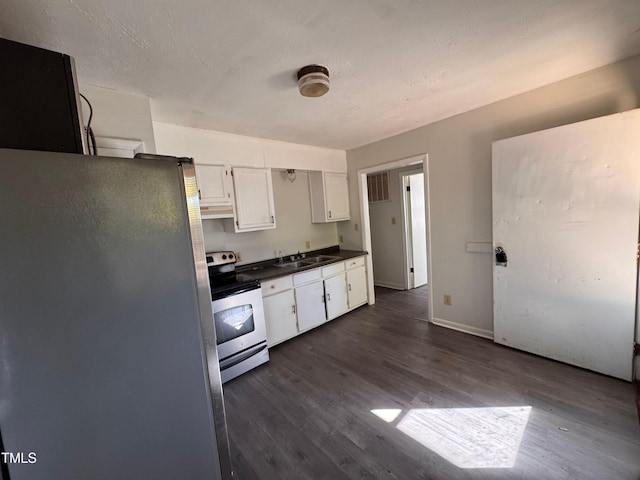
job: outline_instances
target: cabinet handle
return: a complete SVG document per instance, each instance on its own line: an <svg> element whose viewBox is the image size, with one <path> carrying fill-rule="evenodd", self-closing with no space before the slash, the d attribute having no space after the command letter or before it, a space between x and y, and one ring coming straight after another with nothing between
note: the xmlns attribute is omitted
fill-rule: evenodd
<svg viewBox="0 0 640 480"><path fill-rule="evenodd" d="M198 195L200 201L201 199L201 191L202 190L198 189Z"/></svg>
<svg viewBox="0 0 640 480"><path fill-rule="evenodd" d="M327 293L327 300L330 301L330 293Z"/></svg>
<svg viewBox="0 0 640 480"><path fill-rule="evenodd" d="M273 289L277 288L276 287L273 283L270 288Z"/></svg>
<svg viewBox="0 0 640 480"><path fill-rule="evenodd" d="M294 305L292 305L292 313L295 314L296 314L296 306Z"/></svg>
<svg viewBox="0 0 640 480"><path fill-rule="evenodd" d="M331 215L331 211L329 211L329 218L331 218L332 214Z"/></svg>
<svg viewBox="0 0 640 480"><path fill-rule="evenodd" d="M272 214L271 219L271 223L274 223L274 217Z"/></svg>
<svg viewBox="0 0 640 480"><path fill-rule="evenodd" d="M351 291L351 284L348 284L348 290Z"/></svg>

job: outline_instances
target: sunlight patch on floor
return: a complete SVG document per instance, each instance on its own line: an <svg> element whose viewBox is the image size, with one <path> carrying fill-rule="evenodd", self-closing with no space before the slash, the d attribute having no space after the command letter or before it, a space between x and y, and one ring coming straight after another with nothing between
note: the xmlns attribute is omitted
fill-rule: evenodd
<svg viewBox="0 0 640 480"><path fill-rule="evenodd" d="M370 411L386 422L389 423L393 422L400 414L403 411L400 409L375 409Z"/></svg>
<svg viewBox="0 0 640 480"><path fill-rule="evenodd" d="M423 409L410 409L395 427L460 468L513 468L531 411L531 406L512 407ZM402 411L398 409L376 409L370 411L388 423L394 422Z"/></svg>

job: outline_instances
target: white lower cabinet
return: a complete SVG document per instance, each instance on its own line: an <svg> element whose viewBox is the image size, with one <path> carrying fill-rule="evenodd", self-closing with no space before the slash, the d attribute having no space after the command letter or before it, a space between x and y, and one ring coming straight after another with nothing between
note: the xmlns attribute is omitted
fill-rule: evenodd
<svg viewBox="0 0 640 480"><path fill-rule="evenodd" d="M298 334L296 307L294 291L291 289L269 296L263 297L263 304L265 316L267 332L267 343L269 347L273 346Z"/></svg>
<svg viewBox="0 0 640 480"><path fill-rule="evenodd" d="M331 320L347 312L348 308L346 277L344 272L324 280L327 320Z"/></svg>
<svg viewBox="0 0 640 480"><path fill-rule="evenodd" d="M367 283L365 266L359 266L346 272L347 291L348 299L348 306L349 310L353 309L367 302Z"/></svg>
<svg viewBox="0 0 640 480"><path fill-rule="evenodd" d="M322 281L315 282L300 286L295 288L295 294L297 310L299 331L301 332L310 329L319 325L326 321L324 305L324 290Z"/></svg>
<svg viewBox="0 0 640 480"><path fill-rule="evenodd" d="M367 283L364 257L358 257L342 262L338 262L324 267L262 281L262 290L267 332L267 342L269 347L273 346L340 316L367 302Z"/></svg>

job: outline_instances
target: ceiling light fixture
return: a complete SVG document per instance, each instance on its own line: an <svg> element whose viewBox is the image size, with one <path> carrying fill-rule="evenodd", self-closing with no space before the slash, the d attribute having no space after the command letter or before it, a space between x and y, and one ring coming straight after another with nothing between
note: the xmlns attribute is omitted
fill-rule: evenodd
<svg viewBox="0 0 640 480"><path fill-rule="evenodd" d="M287 169L286 171L288 180L293 183L295 181L296 177L296 173L295 169Z"/></svg>
<svg viewBox="0 0 640 480"><path fill-rule="evenodd" d="M319 97L327 93L330 87L329 75L329 71L326 67L319 65L309 65L302 68L297 72L298 86L300 94L307 97Z"/></svg>

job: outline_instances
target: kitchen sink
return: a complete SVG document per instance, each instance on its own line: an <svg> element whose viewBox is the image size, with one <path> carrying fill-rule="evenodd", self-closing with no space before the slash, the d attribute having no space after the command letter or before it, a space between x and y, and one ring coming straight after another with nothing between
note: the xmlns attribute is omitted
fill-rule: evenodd
<svg viewBox="0 0 640 480"><path fill-rule="evenodd" d="M276 263L275 266L282 268L295 269L329 262L342 259L340 258L342 257L323 255L313 257L305 258L299 260L282 263Z"/></svg>
<svg viewBox="0 0 640 480"><path fill-rule="evenodd" d="M319 256L307 258L301 261L306 262L309 265L317 264L322 263L338 260L342 258L337 256L319 255Z"/></svg>
<svg viewBox="0 0 640 480"><path fill-rule="evenodd" d="M278 263L274 264L274 266L282 268L286 268L293 269L299 268L310 265L309 263L305 263L307 259L303 259L303 260L292 261L284 263Z"/></svg>

